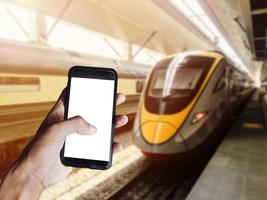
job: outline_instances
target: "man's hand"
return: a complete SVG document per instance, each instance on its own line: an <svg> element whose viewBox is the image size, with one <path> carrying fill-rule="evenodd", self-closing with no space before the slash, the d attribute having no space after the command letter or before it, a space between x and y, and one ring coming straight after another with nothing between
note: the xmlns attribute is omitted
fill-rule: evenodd
<svg viewBox="0 0 267 200"><path fill-rule="evenodd" d="M74 132L85 135L97 134L94 126L88 123L79 116L68 119L64 121L64 103L65 91L63 91L60 97L41 125L32 141L28 144L18 159L11 168L3 182L0 189L0 197L2 197L4 190L14 185L11 181L19 180L22 182L28 181L30 185L36 188L30 188L34 194L29 193L25 194L25 189L21 195L28 197L35 198L35 196L39 197L41 191L45 188L63 179L70 173L72 168L63 165L60 160L60 151L62 148L66 136ZM127 123L128 119L126 115L121 115L116 117L116 128L124 125ZM125 101L125 96L121 94L117 94L116 104L119 105ZM121 150L121 145L115 142L113 145L113 149L115 152ZM21 176L21 172L24 176L20 178L15 176ZM24 183L24 188L28 184ZM18 187L20 184L14 184ZM13 187L13 191L17 190Z"/></svg>

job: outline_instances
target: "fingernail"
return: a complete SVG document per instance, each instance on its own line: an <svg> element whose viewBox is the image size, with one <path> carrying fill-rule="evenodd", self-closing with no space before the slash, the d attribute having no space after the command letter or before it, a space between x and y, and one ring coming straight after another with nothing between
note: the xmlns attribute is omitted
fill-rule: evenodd
<svg viewBox="0 0 267 200"><path fill-rule="evenodd" d="M89 130L90 128L90 132L94 133L98 130L97 129L95 126L91 125L90 126Z"/></svg>
<svg viewBox="0 0 267 200"><path fill-rule="evenodd" d="M113 150L114 150L115 153L117 153L121 151L122 151L123 147L122 144L116 143L116 145Z"/></svg>
<svg viewBox="0 0 267 200"><path fill-rule="evenodd" d="M124 94L120 93L119 96L120 101L125 101L126 100L126 96Z"/></svg>
<svg viewBox="0 0 267 200"><path fill-rule="evenodd" d="M125 125L128 121L128 116L127 115L123 115L122 118L122 123L125 123Z"/></svg>

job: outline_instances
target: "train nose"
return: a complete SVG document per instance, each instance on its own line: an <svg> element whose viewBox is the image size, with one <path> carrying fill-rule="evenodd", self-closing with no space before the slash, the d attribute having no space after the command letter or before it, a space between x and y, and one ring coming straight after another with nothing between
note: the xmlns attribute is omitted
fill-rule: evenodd
<svg viewBox="0 0 267 200"><path fill-rule="evenodd" d="M175 135L176 131L176 127L172 124L168 122L156 121L146 121L148 122L144 122L141 127L141 131L143 136L146 141L147 142L151 144L159 144L163 143L167 141L173 136Z"/></svg>

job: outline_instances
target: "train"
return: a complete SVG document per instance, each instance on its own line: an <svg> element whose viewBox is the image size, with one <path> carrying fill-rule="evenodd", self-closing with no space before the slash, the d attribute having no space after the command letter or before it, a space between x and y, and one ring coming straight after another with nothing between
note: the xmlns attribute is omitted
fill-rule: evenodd
<svg viewBox="0 0 267 200"><path fill-rule="evenodd" d="M134 134L133 137L134 144L148 157L154 159L172 157L177 157L194 152L198 152L203 146L208 145L216 138L220 138L218 134L223 134L216 130L225 118L226 119L252 94L255 88L254 82L248 73L240 70L222 53L218 51L191 51L169 56L157 62L148 75L140 100L140 102L133 129Z"/></svg>

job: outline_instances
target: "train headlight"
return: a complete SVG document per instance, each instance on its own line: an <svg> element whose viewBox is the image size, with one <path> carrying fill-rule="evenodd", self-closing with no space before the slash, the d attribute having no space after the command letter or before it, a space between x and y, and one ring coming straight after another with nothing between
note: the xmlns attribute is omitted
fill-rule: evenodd
<svg viewBox="0 0 267 200"><path fill-rule="evenodd" d="M193 119L191 123L194 124L205 118L208 114L208 111L204 111L206 112L199 112L195 114Z"/></svg>

